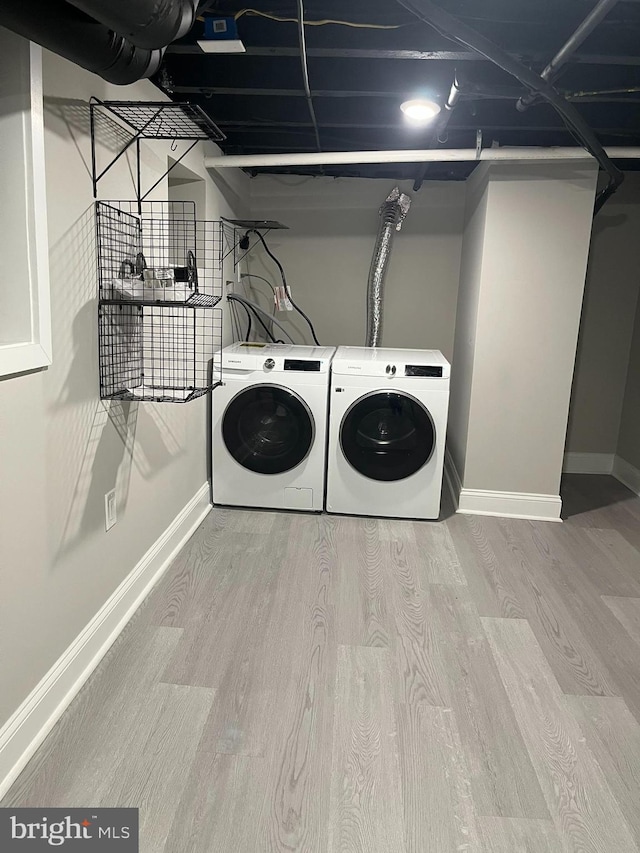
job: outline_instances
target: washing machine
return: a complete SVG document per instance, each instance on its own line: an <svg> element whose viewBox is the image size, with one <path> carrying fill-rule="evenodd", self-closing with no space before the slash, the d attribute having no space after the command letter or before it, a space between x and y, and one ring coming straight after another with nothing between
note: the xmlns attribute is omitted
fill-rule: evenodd
<svg viewBox="0 0 640 853"><path fill-rule="evenodd" d="M212 393L212 460L213 498L215 504L322 512L324 498L330 364L335 348L271 344L235 343L222 351L223 383Z"/></svg>
<svg viewBox="0 0 640 853"><path fill-rule="evenodd" d="M400 349L339 347L333 359L331 384L326 507L329 512L345 514L423 519L438 519L440 508L449 399L450 365L440 351Z"/></svg>

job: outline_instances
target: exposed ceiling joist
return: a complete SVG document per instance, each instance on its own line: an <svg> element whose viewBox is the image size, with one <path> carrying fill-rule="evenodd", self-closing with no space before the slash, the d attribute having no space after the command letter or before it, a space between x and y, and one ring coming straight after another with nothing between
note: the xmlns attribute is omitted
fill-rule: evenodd
<svg viewBox="0 0 640 853"><path fill-rule="evenodd" d="M331 59L342 58L367 60L422 60L456 62L487 62L486 58L472 51L453 51L437 50L427 51L402 49L398 50L343 48L310 48L306 50L309 58L322 59ZM625 65L640 66L640 55L625 55L576 53L569 60L571 64L610 65ZM238 55L238 59L251 56L258 57L299 58L298 48L285 46L271 47L256 47L246 46L246 53ZM215 60L215 55L205 54L197 44L178 44L167 47L167 53L197 56L209 62ZM545 64L548 59L548 54L536 52L534 53L512 53L515 59L536 64Z"/></svg>

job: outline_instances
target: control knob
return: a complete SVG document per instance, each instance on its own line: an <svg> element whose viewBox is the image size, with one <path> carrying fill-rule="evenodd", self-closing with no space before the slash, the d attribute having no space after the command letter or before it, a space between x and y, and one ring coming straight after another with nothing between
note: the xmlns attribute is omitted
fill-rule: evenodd
<svg viewBox="0 0 640 853"><path fill-rule="evenodd" d="M272 370L275 366L275 360L271 358L267 358L269 359L265 360L264 367L267 370Z"/></svg>

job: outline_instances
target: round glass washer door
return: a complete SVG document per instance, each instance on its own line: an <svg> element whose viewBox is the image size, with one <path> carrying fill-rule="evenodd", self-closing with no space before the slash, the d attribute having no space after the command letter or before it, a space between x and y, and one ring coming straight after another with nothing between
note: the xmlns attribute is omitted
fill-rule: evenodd
<svg viewBox="0 0 640 853"><path fill-rule="evenodd" d="M231 400L223 416L222 434L225 445L232 457L244 468L256 473L271 475L284 473L291 470L303 462L312 448L315 435L315 423L311 412L305 402L292 391L276 385L260 384L241 391Z"/></svg>
<svg viewBox="0 0 640 853"><path fill-rule="evenodd" d="M434 451L436 438L434 422L426 407L410 395L399 392L377 391L366 395L354 402L343 417L340 430L340 443L344 457L354 469L367 478L378 481L398 481L411 476L421 469L430 459Z"/></svg>

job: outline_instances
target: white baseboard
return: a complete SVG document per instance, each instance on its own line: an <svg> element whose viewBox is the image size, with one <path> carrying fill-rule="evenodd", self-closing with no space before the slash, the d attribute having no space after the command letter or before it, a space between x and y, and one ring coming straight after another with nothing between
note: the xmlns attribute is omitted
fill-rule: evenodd
<svg viewBox="0 0 640 853"><path fill-rule="evenodd" d="M613 473L615 454L599 453L566 452L564 456L563 473L588 474L609 474Z"/></svg>
<svg viewBox="0 0 640 853"><path fill-rule="evenodd" d="M4 796L19 774L87 680L144 599L161 577L176 555L211 509L209 484L207 482L194 496L123 581L16 711L0 730L0 799Z"/></svg>
<svg viewBox="0 0 640 853"><path fill-rule="evenodd" d="M617 455L614 460L612 473L619 481L637 495L640 496L640 470L635 467Z"/></svg>
<svg viewBox="0 0 640 853"><path fill-rule="evenodd" d="M533 520L560 522L562 504L561 497L554 495L546 495L478 490L462 488L459 499L458 513L506 517Z"/></svg>

